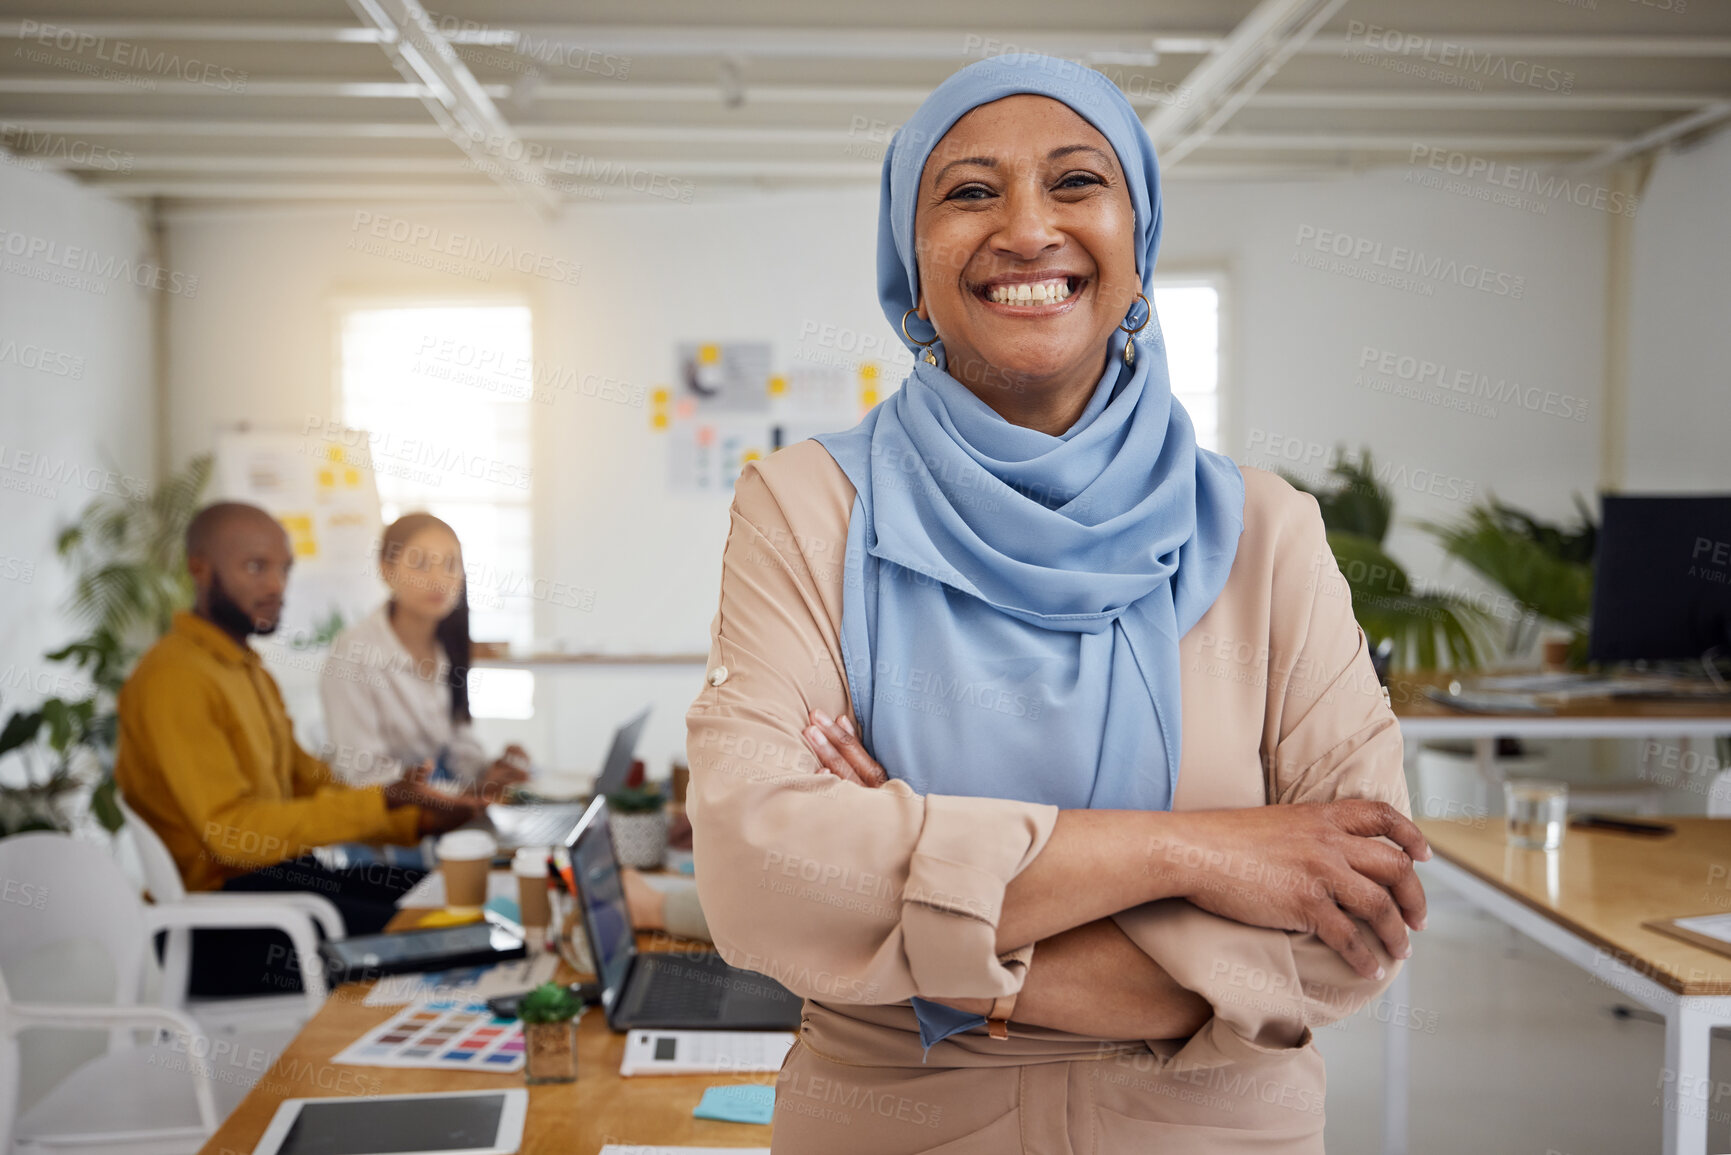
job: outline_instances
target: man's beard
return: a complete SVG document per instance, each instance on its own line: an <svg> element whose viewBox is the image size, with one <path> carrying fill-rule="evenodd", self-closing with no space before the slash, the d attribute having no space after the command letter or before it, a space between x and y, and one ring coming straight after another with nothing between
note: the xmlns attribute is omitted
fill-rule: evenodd
<svg viewBox="0 0 1731 1155"><path fill-rule="evenodd" d="M251 634L270 635L278 627L276 622L263 625L236 603L226 592L218 575L213 572L208 601L210 620L225 632L237 637L244 637Z"/></svg>

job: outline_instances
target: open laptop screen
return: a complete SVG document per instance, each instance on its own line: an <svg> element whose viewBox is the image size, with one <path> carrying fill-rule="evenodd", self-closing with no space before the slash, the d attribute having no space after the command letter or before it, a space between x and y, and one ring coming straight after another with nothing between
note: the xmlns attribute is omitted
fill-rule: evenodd
<svg viewBox="0 0 1731 1155"><path fill-rule="evenodd" d="M606 1003L610 1006L623 987L635 949L634 932L623 892L619 867L611 837L604 800L597 799L590 807L579 826L570 853Z"/></svg>

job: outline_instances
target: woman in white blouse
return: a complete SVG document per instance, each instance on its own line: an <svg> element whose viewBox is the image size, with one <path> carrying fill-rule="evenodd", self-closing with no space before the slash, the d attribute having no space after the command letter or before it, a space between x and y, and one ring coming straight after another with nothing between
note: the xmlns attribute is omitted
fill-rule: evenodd
<svg viewBox="0 0 1731 1155"><path fill-rule="evenodd" d="M408 513L383 531L379 570L391 597L370 615L338 635L323 670L321 694L327 730L326 758L339 778L355 786L390 782L409 772L442 770L469 788L493 794L527 778L527 753L513 744L499 759L490 759L474 734L466 684L470 662L469 609L458 537L445 522L427 513Z"/></svg>

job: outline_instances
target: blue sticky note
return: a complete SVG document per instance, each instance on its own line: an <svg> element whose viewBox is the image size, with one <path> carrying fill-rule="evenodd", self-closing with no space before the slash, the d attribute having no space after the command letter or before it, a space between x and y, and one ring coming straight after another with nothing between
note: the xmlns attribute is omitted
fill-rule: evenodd
<svg viewBox="0 0 1731 1155"><path fill-rule="evenodd" d="M772 1122L774 1105L774 1086L760 1084L739 1084L737 1085L713 1086L706 1089L694 1112L694 1117L754 1124L768 1124Z"/></svg>

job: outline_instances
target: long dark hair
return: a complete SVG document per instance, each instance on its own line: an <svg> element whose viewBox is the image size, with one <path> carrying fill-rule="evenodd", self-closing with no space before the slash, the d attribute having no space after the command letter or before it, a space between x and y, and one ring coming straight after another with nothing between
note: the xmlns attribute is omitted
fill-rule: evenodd
<svg viewBox="0 0 1731 1155"><path fill-rule="evenodd" d="M472 658L472 642L470 634L470 611L465 577L460 580L457 606L436 625L435 635L450 663L451 718L455 722L471 721L467 678ZM380 548L380 563L399 564L410 540L425 528L441 528L456 539L456 534L447 523L430 513L416 512L401 516L383 531Z"/></svg>

